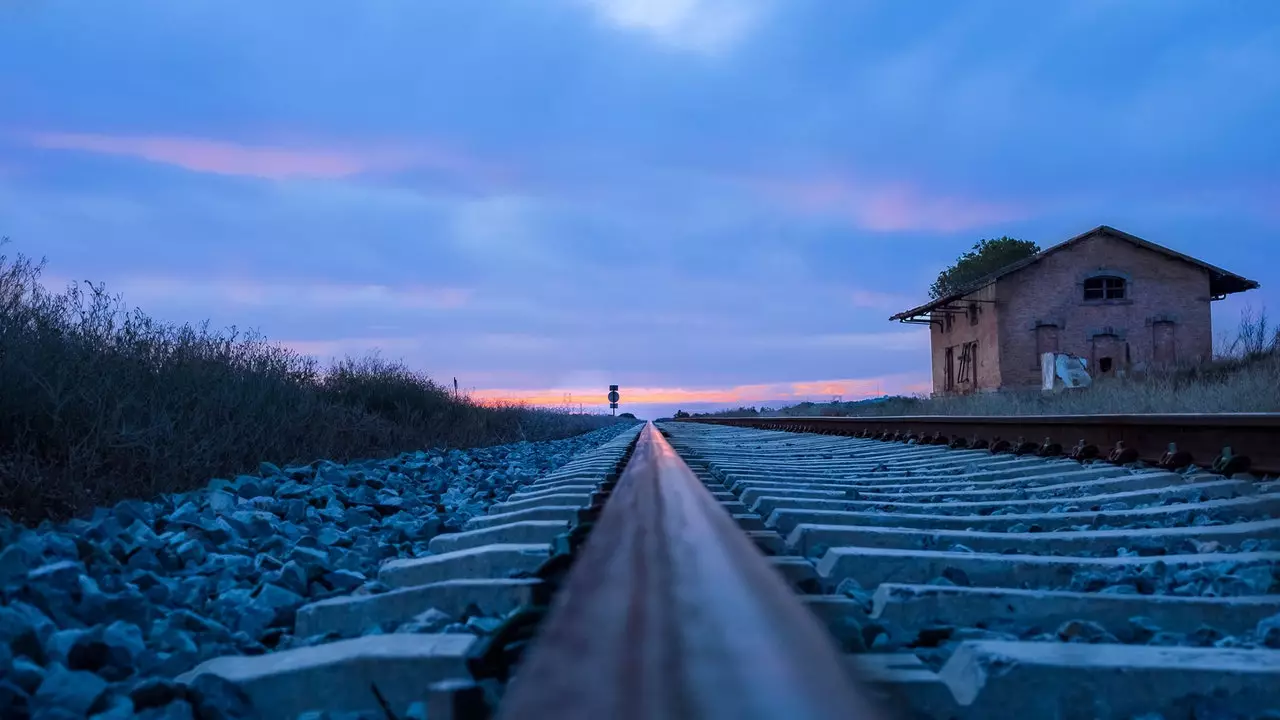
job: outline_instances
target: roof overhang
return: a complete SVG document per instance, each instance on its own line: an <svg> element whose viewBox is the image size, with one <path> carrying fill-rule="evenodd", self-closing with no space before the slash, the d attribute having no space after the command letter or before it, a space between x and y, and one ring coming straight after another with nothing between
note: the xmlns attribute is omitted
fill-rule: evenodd
<svg viewBox="0 0 1280 720"><path fill-rule="evenodd" d="M1213 298L1221 298L1233 294L1259 288L1261 283L1224 271L1214 271L1217 269L1210 269L1210 293Z"/></svg>
<svg viewBox="0 0 1280 720"><path fill-rule="evenodd" d="M986 299L968 298L967 296L983 288L981 287L972 287L964 294L953 294L901 313L894 315L889 319L907 323L932 324L941 322L941 318L948 315L967 314L970 304L996 304L994 300Z"/></svg>

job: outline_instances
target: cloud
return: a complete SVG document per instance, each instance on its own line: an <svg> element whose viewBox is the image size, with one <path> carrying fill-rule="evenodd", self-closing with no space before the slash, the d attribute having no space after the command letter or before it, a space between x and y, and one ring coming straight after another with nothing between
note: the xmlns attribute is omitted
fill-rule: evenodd
<svg viewBox="0 0 1280 720"><path fill-rule="evenodd" d="M764 347L776 346L780 343L787 347L821 350L864 349L888 352L897 351L928 350L930 343L930 333L924 329L917 330L874 332L827 333L788 337L757 337L752 343Z"/></svg>
<svg viewBox="0 0 1280 720"><path fill-rule="evenodd" d="M501 168L455 152L418 143L408 147L355 150L312 148L305 149L243 144L202 138L170 136L136 136L81 133L38 132L27 135L29 144L42 149L76 151L128 157L179 167L193 172L254 177L276 180L292 178L345 178L371 172L392 172L402 170L426 168L477 178L497 179L505 174Z"/></svg>
<svg viewBox="0 0 1280 720"><path fill-rule="evenodd" d="M647 34L665 44L710 55L720 54L734 47L756 28L768 10L772 0L576 0L597 13L602 20L617 27Z"/></svg>
<svg viewBox="0 0 1280 720"><path fill-rule="evenodd" d="M1023 219L1030 214L1030 208L1010 203L991 202L950 192L931 193L910 182L875 182L839 176L819 176L789 181L753 180L749 182L763 197L793 212L847 222L861 229L880 232L915 231L954 232Z"/></svg>
<svg viewBox="0 0 1280 720"><path fill-rule="evenodd" d="M476 349L480 350L511 353L524 353L543 352L554 349L559 342L554 338L527 333L511 332L486 332L475 335L471 342Z"/></svg>
<svg viewBox="0 0 1280 720"><path fill-rule="evenodd" d="M466 249L484 255L499 254L509 259L519 256L536 255L537 229L544 214L542 206L531 198L511 195L501 195L458 203L451 215L450 233L455 242Z"/></svg>
<svg viewBox="0 0 1280 720"><path fill-rule="evenodd" d="M282 340L276 343L303 355L308 355L323 361L347 357L363 357L375 353L391 361L395 361L395 356L388 354L400 351L412 351L421 348L421 340L414 338L388 337L358 337L356 338L341 338L325 340Z"/></svg>
<svg viewBox="0 0 1280 720"><path fill-rule="evenodd" d="M231 175L245 175L276 179L299 176L329 178L344 177L357 174L371 168L372 162L356 154L328 151L304 151L265 147L253 147L224 142L191 138L125 136L67 133L36 133L29 138L32 144L43 149L70 150L131 157L176 166L197 172Z"/></svg>
<svg viewBox="0 0 1280 720"><path fill-rule="evenodd" d="M880 310L897 310L913 306L919 303L917 299L904 294L890 293L864 289L854 289L850 296L850 301L853 307Z"/></svg>
<svg viewBox="0 0 1280 720"><path fill-rule="evenodd" d="M256 309L304 309L318 311L355 310L372 311L401 310L456 310L468 305L475 293L469 288L417 285L346 284L322 282L275 282L246 279L207 279L172 277L126 276L110 280L107 285L111 294L119 293L129 305L171 305L178 303L214 307L237 306ZM69 277L45 277L46 287L56 290L66 286Z"/></svg>

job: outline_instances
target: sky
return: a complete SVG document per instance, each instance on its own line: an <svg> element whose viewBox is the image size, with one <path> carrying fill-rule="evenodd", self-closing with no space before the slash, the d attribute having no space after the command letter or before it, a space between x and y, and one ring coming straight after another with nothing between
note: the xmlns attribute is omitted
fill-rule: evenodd
<svg viewBox="0 0 1280 720"><path fill-rule="evenodd" d="M1050 245L1104 223L1258 280L1263 288L1215 304L1215 331L1230 331L1244 306L1280 308L1280 4L1271 0L980 0L962 3L937 0L275 0L267 4L216 0L0 1L0 231L14 251L47 258L51 286L90 278L161 320L250 328L321 360L374 351L487 399L519 399L603 410L608 384L621 385L622 407L646 418L691 410L928 391L928 332L887 318L925 301L930 280L979 238L1011 235Z"/></svg>

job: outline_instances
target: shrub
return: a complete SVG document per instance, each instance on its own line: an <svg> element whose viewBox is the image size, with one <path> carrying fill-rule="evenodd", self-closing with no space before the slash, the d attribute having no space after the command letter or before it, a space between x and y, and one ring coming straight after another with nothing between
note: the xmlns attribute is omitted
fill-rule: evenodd
<svg viewBox="0 0 1280 720"><path fill-rule="evenodd" d="M467 447L568 437L616 422L612 417L536 409L514 404L483 405L452 395L421 374L375 356L341 361L324 371L314 359L268 342L258 333L159 323L138 310L126 311L120 298L108 295L102 285L71 285L55 294L38 283L44 265L21 255L0 255L0 509L24 520L65 517L108 502L199 488L216 476L253 471L262 460L291 465L326 458L341 462L433 447Z"/></svg>

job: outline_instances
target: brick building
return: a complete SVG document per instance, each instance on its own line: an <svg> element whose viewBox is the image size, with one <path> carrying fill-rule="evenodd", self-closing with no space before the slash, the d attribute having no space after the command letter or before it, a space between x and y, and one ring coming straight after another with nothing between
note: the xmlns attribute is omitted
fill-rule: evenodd
<svg viewBox="0 0 1280 720"><path fill-rule="evenodd" d="M1258 283L1107 226L1100 226L998 271L956 293L893 316L892 320L930 325L934 393L954 393L1037 386L1041 383L1041 354L1048 352L1070 353L1087 359L1089 371L1095 378L1208 359L1212 352L1211 301L1258 287Z"/></svg>

